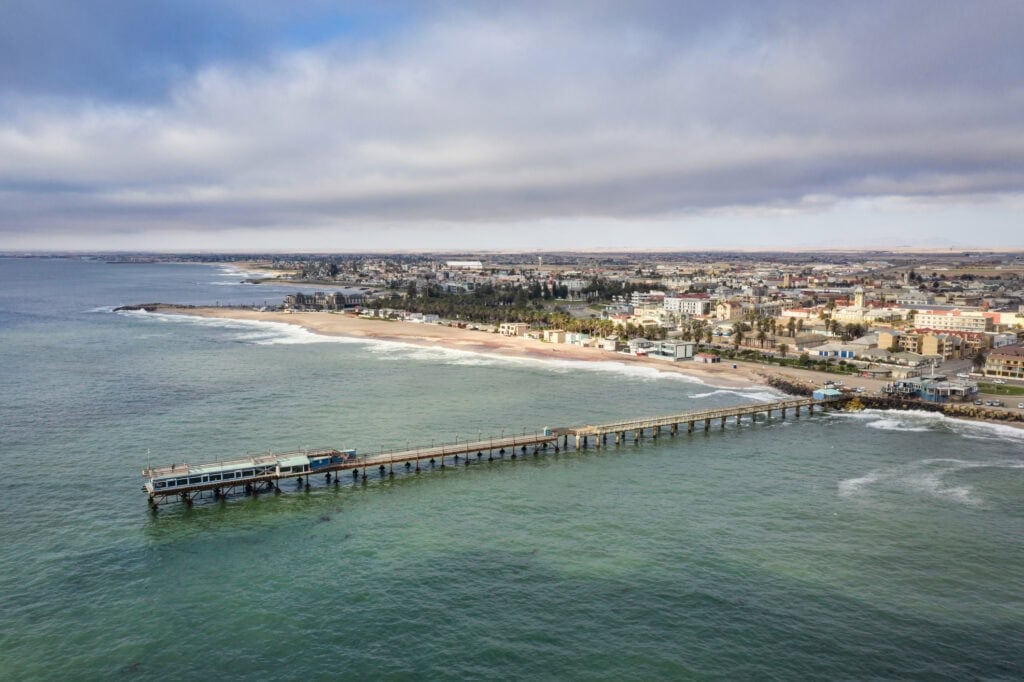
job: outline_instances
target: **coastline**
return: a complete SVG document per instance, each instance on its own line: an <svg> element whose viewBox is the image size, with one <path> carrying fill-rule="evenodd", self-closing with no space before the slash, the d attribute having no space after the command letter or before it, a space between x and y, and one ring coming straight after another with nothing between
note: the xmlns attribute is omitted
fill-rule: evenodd
<svg viewBox="0 0 1024 682"><path fill-rule="evenodd" d="M733 370L731 364L701 365L692 362L680 363L605 351L601 349L549 343L521 337L507 337L492 333L438 325L362 318L343 313L309 312L289 313L231 308L193 307L156 304L145 308L153 312L197 317L272 322L294 325L318 335L405 343L426 347L436 347L520 358L589 362L615 362L646 367L665 372L687 375L724 388L753 388L765 385L758 372L759 367L740 364Z"/></svg>
<svg viewBox="0 0 1024 682"><path fill-rule="evenodd" d="M837 380L837 375L813 370L748 363L737 360L708 365L688 361L676 362L563 344L553 344L530 338L501 336L493 333L439 325L363 318L346 313L262 311L236 308L192 307L167 304L146 304L147 311L174 315L289 324L322 336L394 342L517 358L562 361L593 362L613 362L649 368L661 372L685 375L717 388L734 389L772 388L789 394L808 394L828 380ZM1003 425L1024 430L1024 422L987 417L978 417L920 404L909 404L902 407L891 406L886 408L936 411L954 419ZM887 382L853 376L840 376L848 385L865 387L865 394L860 396L870 403L877 402L877 391Z"/></svg>

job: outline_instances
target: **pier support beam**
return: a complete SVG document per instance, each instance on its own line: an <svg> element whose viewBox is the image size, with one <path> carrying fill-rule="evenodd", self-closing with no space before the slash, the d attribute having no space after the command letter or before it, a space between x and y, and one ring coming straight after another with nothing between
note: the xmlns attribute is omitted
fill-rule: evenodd
<svg viewBox="0 0 1024 682"><path fill-rule="evenodd" d="M695 424L694 421L688 421L687 433L691 434L693 433Z"/></svg>
<svg viewBox="0 0 1024 682"><path fill-rule="evenodd" d="M737 426L741 425L741 416L742 415L738 414L736 416L736 422Z"/></svg>
<svg viewBox="0 0 1024 682"><path fill-rule="evenodd" d="M724 429L726 425L727 417L722 417L720 423L720 428Z"/></svg>
<svg viewBox="0 0 1024 682"><path fill-rule="evenodd" d="M656 440L658 438L660 431L660 426L655 426L653 427L652 428L652 439Z"/></svg>
<svg viewBox="0 0 1024 682"><path fill-rule="evenodd" d="M578 433L575 439L575 448L578 452L581 448L581 437Z"/></svg>
<svg viewBox="0 0 1024 682"><path fill-rule="evenodd" d="M677 434L678 430L678 423L673 423L671 426L670 430L670 434L671 436L675 436Z"/></svg>
<svg viewBox="0 0 1024 682"><path fill-rule="evenodd" d="M704 429L706 433L710 428L710 422L711 422L710 418L708 418L704 420Z"/></svg>

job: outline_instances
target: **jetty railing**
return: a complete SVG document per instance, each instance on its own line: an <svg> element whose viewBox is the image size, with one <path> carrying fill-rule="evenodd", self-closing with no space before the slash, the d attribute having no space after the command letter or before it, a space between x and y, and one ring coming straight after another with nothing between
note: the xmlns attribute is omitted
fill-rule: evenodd
<svg viewBox="0 0 1024 682"><path fill-rule="evenodd" d="M655 439L666 426L674 436L680 424L686 424L688 433L693 433L696 424L703 424L704 430L709 430L712 422L718 419L723 429L728 418L736 418L737 425L745 415L756 421L757 414L778 412L784 419L788 410L793 410L798 417L804 407L812 414L815 407L827 408L845 398L836 397L827 399L798 398L769 402L753 403L575 427L544 428L541 432L514 434L395 449L360 456L330 448L263 454L202 464L183 463L144 469L142 473L147 480L143 490L148 493L150 506L155 510L161 501L176 499L188 504L203 493L211 492L215 499L222 499L238 489L254 495L268 490L280 493L279 481L295 478L309 490L311 475L322 475L337 485L340 472L350 471L353 478L367 480L367 469L375 469L382 476L393 476L395 464L419 471L423 462L443 469L448 461L468 465L475 459L493 461L495 451L502 458L508 453L512 459L532 448L535 454L553 447L555 453L569 446L569 438L573 437L576 450L587 448L593 436L596 448L607 444L608 435L613 435L615 444L621 444L630 432L637 443L648 433ZM232 467L245 469L245 477L223 479L217 472ZM313 467L312 458L327 459L329 463ZM162 487L169 476L175 478L174 487ZM309 466L292 466L304 460Z"/></svg>

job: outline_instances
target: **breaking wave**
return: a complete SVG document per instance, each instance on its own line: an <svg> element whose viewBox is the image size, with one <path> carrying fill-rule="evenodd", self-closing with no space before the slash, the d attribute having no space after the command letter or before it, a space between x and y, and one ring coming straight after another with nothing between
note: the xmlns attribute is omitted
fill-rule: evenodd
<svg viewBox="0 0 1024 682"><path fill-rule="evenodd" d="M323 335L289 323L260 320L244 320L142 311L117 311L122 315L136 317L163 324L182 324L235 331L234 340L255 345L292 345L318 343L334 343L362 345L380 360L408 360L445 363L449 365L527 367L565 374L578 371L584 371L620 375L643 381L673 381L694 386L710 386L706 381L694 376L616 361L593 361L548 359L508 356L500 354L423 345L399 341ZM768 401L778 399L783 396L760 386L747 389L725 389L691 396L698 398L716 394L732 394L743 398Z"/></svg>
<svg viewBox="0 0 1024 682"><path fill-rule="evenodd" d="M838 494L845 498L851 498L881 490L921 494L970 506L982 505L983 500L970 485L959 483L948 483L945 478L959 473L982 469L1024 469L1024 460L1011 460L1007 459L974 461L950 458L926 458L904 465L872 471L864 475L840 481L837 486Z"/></svg>
<svg viewBox="0 0 1024 682"><path fill-rule="evenodd" d="M759 387L721 389L692 395L691 397L699 399L711 397L719 395L730 395L740 397L747 399L753 399L760 402L770 402L784 399L788 396L782 393L770 390L766 390L764 387L758 386Z"/></svg>
<svg viewBox="0 0 1024 682"><path fill-rule="evenodd" d="M1024 443L1024 429L997 423L972 421L949 416L942 413L917 410L900 411L871 409L858 412L835 412L830 415L835 418L865 421L867 427L887 431L952 433L974 440L999 440Z"/></svg>

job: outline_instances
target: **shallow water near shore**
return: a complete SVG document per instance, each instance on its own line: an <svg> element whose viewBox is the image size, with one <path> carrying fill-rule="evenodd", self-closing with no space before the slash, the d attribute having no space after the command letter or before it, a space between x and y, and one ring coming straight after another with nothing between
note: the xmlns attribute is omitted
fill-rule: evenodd
<svg viewBox="0 0 1024 682"><path fill-rule="evenodd" d="M605 370L378 343L329 341L270 326L113 314L116 305L155 300L200 304L256 302L290 290L225 284L227 272L202 265L108 265L92 261L0 259L0 455L6 474L0 502L0 648L4 678L149 679L170 675L223 678L533 678L546 679L972 677L1024 677L1024 451L1019 430L925 414L870 411L750 423L606 450L509 459L339 486L183 508L167 505L154 517L146 508L139 471L150 462L203 461L261 451L323 446L376 450L767 399L773 391L724 389L666 374Z"/></svg>

